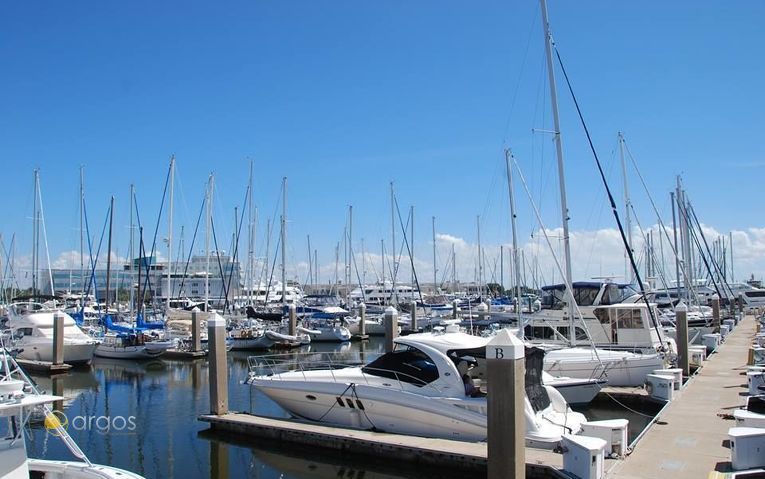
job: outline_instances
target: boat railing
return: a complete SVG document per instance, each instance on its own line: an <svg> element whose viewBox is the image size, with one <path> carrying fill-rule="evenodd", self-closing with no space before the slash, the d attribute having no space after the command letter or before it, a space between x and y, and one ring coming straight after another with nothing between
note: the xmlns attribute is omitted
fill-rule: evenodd
<svg viewBox="0 0 765 479"><path fill-rule="evenodd" d="M349 378L336 373L344 369L356 367L364 367L365 371L360 372L365 384L380 384L380 378L393 380L400 390L405 390L407 385L412 386L431 389L440 396L444 391L419 377L399 371L389 369L364 366L382 353L368 353L324 352L322 353L291 353L270 355L252 356L247 357L248 367L248 382L256 377L267 378L271 380L287 380L280 375L287 373L301 373L304 380L312 380L305 374L310 371L326 371L330 374L326 377L334 382L348 382Z"/></svg>

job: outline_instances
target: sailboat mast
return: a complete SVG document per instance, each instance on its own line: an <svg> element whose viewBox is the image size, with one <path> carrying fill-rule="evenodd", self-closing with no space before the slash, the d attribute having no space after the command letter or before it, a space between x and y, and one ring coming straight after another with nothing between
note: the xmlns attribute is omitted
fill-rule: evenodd
<svg viewBox="0 0 765 479"><path fill-rule="evenodd" d="M166 296L166 308L168 311L170 307L171 289L171 274L172 256L173 234L173 207L174 185L175 155L172 155L170 161L169 209L168 218L168 254L166 278L167 289Z"/></svg>
<svg viewBox="0 0 765 479"><path fill-rule="evenodd" d="M476 215L477 235L478 259L478 282L479 294L482 298L483 294L483 268L481 240L480 229L480 215Z"/></svg>
<svg viewBox="0 0 765 479"><path fill-rule="evenodd" d="M81 296L82 306L84 307L85 278L84 271L84 204L84 168L81 164L80 171L80 199L79 203L80 213L80 270Z"/></svg>
<svg viewBox="0 0 765 479"><path fill-rule="evenodd" d="M569 339L572 345L577 341L574 328L574 299L571 295L572 276L569 229L569 211L567 205L567 200L565 184L564 163L557 95L557 89L555 81L553 58L553 41L549 25L546 0L540 0L545 40L545 48L550 90L550 96L554 127L554 139L556 150L558 169L560 198L561 206L566 283L569 298L567 302L569 317Z"/></svg>
<svg viewBox="0 0 765 479"><path fill-rule="evenodd" d="M135 296L134 298L133 283L134 279L133 268L135 259L134 254L134 235L133 212L134 185L130 184L130 190L129 201L130 205L129 246L129 261L128 266L129 270L130 286L129 316L133 317L134 304Z"/></svg>
<svg viewBox="0 0 765 479"><path fill-rule="evenodd" d="M32 296L37 294L38 267L39 243L39 227L38 223L39 219L38 206L39 170L40 169L34 169L34 189L33 212L33 239L32 262Z"/></svg>
<svg viewBox="0 0 765 479"><path fill-rule="evenodd" d="M397 271L398 271L397 264L396 238L395 229L395 205L394 186L392 180L390 184L391 218L392 245L393 263L392 261L391 276L392 284L390 301L392 305L395 300L396 279Z"/></svg>
<svg viewBox="0 0 765 479"><path fill-rule="evenodd" d="M105 306L106 314L109 314L110 294L110 285L111 261L112 239L113 216L114 202L114 197L112 196L110 201L109 216L109 230L108 234L107 257L106 279L105 288Z"/></svg>
<svg viewBox="0 0 765 479"><path fill-rule="evenodd" d="M210 287L209 283L210 275L210 262L211 258L210 251L210 240L212 216L212 206L213 186L214 178L211 173L208 180L208 185L206 197L206 236L205 240L206 260L205 289L205 311L209 311Z"/></svg>
<svg viewBox="0 0 765 479"><path fill-rule="evenodd" d="M519 337L523 337L523 327L522 314L521 293L520 270L520 262L518 252L517 232L515 204L512 176L512 167L511 163L512 153L508 147L505 152L508 186L508 190L511 213L511 223L513 247L513 254L512 265L515 275L515 286L517 318L518 323Z"/></svg>
<svg viewBox="0 0 765 479"><path fill-rule="evenodd" d="M627 235L628 247L631 252L634 252L633 245L631 217L631 212L630 214L631 205L629 195L627 169L624 154L624 138L622 132L618 132L618 139L623 179L624 203ZM629 255L625 253L625 279L629 277L630 283L634 282L634 273L631 269L629 261Z"/></svg>
<svg viewBox="0 0 765 479"><path fill-rule="evenodd" d="M287 200L287 177L283 177L282 192L283 197L282 202L281 229L281 279L282 285L281 289L282 297L282 305L286 305L286 218L287 206L286 202Z"/></svg>
<svg viewBox="0 0 765 479"><path fill-rule="evenodd" d="M434 295L438 294L437 270L436 242L435 215L432 218L432 227L433 249L433 281Z"/></svg>
<svg viewBox="0 0 765 479"><path fill-rule="evenodd" d="M352 281L352 273L353 253L352 249L353 217L353 209L352 205L349 205L348 210L348 217L349 215L348 224L349 224L348 231L348 275L346 285L346 304L349 304L351 283Z"/></svg>

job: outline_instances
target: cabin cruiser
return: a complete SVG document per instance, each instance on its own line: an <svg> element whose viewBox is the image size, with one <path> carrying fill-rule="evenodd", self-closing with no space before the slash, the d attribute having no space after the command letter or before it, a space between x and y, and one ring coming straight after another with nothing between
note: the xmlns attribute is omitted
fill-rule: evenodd
<svg viewBox="0 0 765 479"><path fill-rule="evenodd" d="M389 281L375 283L374 284L356 288L349 293L349 301L363 302L369 305L375 304L380 305L394 303L406 303L420 299L420 291L412 286L404 284L396 284L394 289L393 283Z"/></svg>
<svg viewBox="0 0 765 479"><path fill-rule="evenodd" d="M487 403L483 388L467 390L464 379L465 374L472 378L485 355L485 349L489 339L458 332L413 334L395 339L396 349L363 366L338 367L336 361L327 369L317 369L309 364L298 364L298 370L280 372L277 365L266 358L253 357L248 383L262 392L294 416L349 427L380 430L389 432L466 441L482 441L487 439ZM536 348L529 348L526 357L526 395L524 411L526 420L526 443L533 447L554 448L564 434L577 434L586 418L581 414L571 411L563 397L553 387L541 385L542 351Z"/></svg>
<svg viewBox="0 0 765 479"><path fill-rule="evenodd" d="M54 315L61 315L64 319L64 362L70 364L89 363L92 359L99 341L87 335L78 327L73 318L64 312L33 301L13 302L8 308L8 324L12 337L12 345L19 350L18 357L22 359L53 362L53 354Z"/></svg>
<svg viewBox="0 0 765 479"><path fill-rule="evenodd" d="M142 476L118 468L90 463L86 456L67 433L61 422L61 413L51 411L47 404L64 399L62 397L40 394L7 351L4 344L0 344L0 412L0 477L11 479L47 478L68 479L143 479ZM51 436L61 438L66 448L81 461L59 461L28 458L25 439L26 425L36 410L42 407L45 414L45 425Z"/></svg>
<svg viewBox="0 0 765 479"><path fill-rule="evenodd" d="M351 335L343 315L328 313L315 313L306 317L301 320L301 325L297 329L302 333L307 334L311 337L311 342L341 342L350 341Z"/></svg>

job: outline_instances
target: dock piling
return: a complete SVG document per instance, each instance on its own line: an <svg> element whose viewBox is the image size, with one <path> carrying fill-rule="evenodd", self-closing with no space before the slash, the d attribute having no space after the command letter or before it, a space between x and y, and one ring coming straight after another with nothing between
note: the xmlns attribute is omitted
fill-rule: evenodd
<svg viewBox="0 0 765 479"><path fill-rule="evenodd" d="M455 299L452 303L452 317L453 319L457 319L458 317L458 301L456 300Z"/></svg>
<svg viewBox="0 0 765 479"><path fill-rule="evenodd" d="M524 409L525 387L525 347L523 342L504 328L487 344L486 349L488 386L490 390L487 397L488 425L487 445L488 463L488 479L496 479L510 477L524 479L525 475L525 422Z"/></svg>
<svg viewBox="0 0 765 479"><path fill-rule="evenodd" d="M394 340L398 334L398 312L393 306L389 306L385 311L384 315L385 333L385 352L392 352L394 348Z"/></svg>
<svg viewBox="0 0 765 479"><path fill-rule="evenodd" d="M197 352L202 350L201 343L201 319L197 311L192 311L192 352Z"/></svg>
<svg viewBox="0 0 765 479"><path fill-rule="evenodd" d="M294 303L290 303L288 307L289 323L288 330L288 334L293 337L296 333L297 322L296 311L296 307Z"/></svg>
<svg viewBox="0 0 765 479"><path fill-rule="evenodd" d="M208 326L209 348L210 363L209 367L210 401L211 413L217 415L222 415L228 413L228 382L227 359L225 339L226 333L226 326L225 319L216 313L208 318Z"/></svg>
<svg viewBox="0 0 765 479"><path fill-rule="evenodd" d="M57 311L54 315L53 347L53 365L60 365L64 363L64 323L65 319L64 315Z"/></svg>
<svg viewBox="0 0 765 479"><path fill-rule="evenodd" d="M713 321L713 326L717 332L719 331L721 323L720 306L720 300L719 296L715 295L712 298L711 302Z"/></svg>
<svg viewBox="0 0 765 479"><path fill-rule="evenodd" d="M676 343L678 350L678 366L682 371L683 376L688 377L690 376L690 362L688 336L687 306L682 301L675 306L676 331Z"/></svg>
<svg viewBox="0 0 765 479"><path fill-rule="evenodd" d="M366 307L365 303L362 302L359 306L360 324L359 323L360 331L360 336L364 337L365 335L366 337L366 327L365 323L366 319Z"/></svg>
<svg viewBox="0 0 765 479"><path fill-rule="evenodd" d="M417 305L416 301L413 300L410 304L411 309L410 318L411 316L410 330L413 332L417 332L418 328L417 321Z"/></svg>

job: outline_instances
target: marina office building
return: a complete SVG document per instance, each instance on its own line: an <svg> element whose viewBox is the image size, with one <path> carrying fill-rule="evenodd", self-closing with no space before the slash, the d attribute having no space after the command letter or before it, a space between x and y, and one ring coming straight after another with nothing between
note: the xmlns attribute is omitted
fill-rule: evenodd
<svg viewBox="0 0 765 479"><path fill-rule="evenodd" d="M211 255L209 274L207 271L207 259L205 255L192 256L189 262L171 262L170 297L205 298L205 277L209 275L209 295L212 301L224 301L227 291L229 300L240 293L240 264L228 254ZM148 295L161 301L168 297L167 263L158 263L154 257L135 258L131 263L110 270L110 299L114 301L118 290L123 301L125 292L129 292L131 286L134 290L138 287L139 265L143 264L141 271L141 289L146 289ZM90 294L94 294L98 301L104 301L106 290L106 269L97 269L93 272L86 268L83 276L78 265L71 268L50 270L53 283L53 292L61 294L66 292L77 293L83 290L87 291L90 283ZM40 274L42 294L52 294L47 273ZM91 275L95 281L91 283Z"/></svg>

